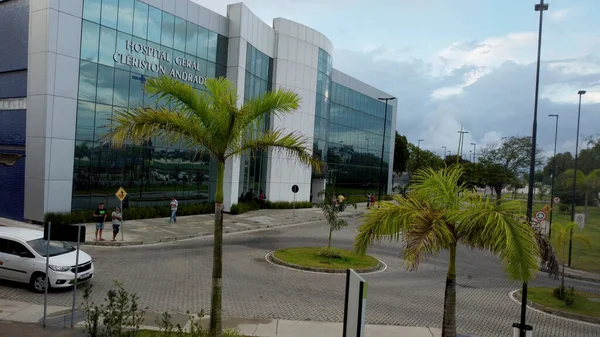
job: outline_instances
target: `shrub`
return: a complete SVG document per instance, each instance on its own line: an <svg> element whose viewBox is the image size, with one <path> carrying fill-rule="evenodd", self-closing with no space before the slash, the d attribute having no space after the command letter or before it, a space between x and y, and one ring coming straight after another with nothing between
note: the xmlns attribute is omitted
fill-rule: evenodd
<svg viewBox="0 0 600 337"><path fill-rule="evenodd" d="M54 225L65 225L85 223L93 223L94 221L92 214L93 210L75 210L68 213L53 213L55 212L46 213L44 217L44 222L50 222ZM154 205L156 206L142 207L132 207L124 210L124 216L125 220L132 220L153 218L166 217L170 217L170 211L169 207ZM177 214L180 216L204 214L210 214L214 213L214 203L197 203L195 204L187 204L179 205ZM110 214L113 212L109 210L109 216L107 217L107 221L111 221Z"/></svg>
<svg viewBox="0 0 600 337"><path fill-rule="evenodd" d="M333 258L338 259L342 257L341 254L341 250L337 248L331 247L327 248L322 248L317 251L317 256L325 258Z"/></svg>
<svg viewBox="0 0 600 337"><path fill-rule="evenodd" d="M553 292L553 296L558 299L565 302L565 303L568 307L572 307L575 301L575 291L574 287L570 286L568 290L563 286L562 285L559 287L554 289Z"/></svg>
<svg viewBox="0 0 600 337"><path fill-rule="evenodd" d="M270 201L266 201L262 203L255 201L250 201L248 202L241 202L237 204L233 204L231 208L230 213L235 215L257 210L262 209L290 209L294 208L294 202L280 201L274 202ZM314 207L310 201L301 201L295 203L295 209L308 208Z"/></svg>

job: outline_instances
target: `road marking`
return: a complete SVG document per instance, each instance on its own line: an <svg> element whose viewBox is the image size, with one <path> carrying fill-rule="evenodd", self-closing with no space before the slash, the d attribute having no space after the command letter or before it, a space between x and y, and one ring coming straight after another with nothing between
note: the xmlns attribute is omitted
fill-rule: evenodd
<svg viewBox="0 0 600 337"><path fill-rule="evenodd" d="M571 322L576 323L584 324L597 327L600 327L600 324L593 323L574 319L568 318L545 312L527 305L527 308L534 311L539 313L557 318ZM521 301L517 300L513 295L522 289L517 289L512 291L509 294L509 298L512 300L520 306L521 305Z"/></svg>

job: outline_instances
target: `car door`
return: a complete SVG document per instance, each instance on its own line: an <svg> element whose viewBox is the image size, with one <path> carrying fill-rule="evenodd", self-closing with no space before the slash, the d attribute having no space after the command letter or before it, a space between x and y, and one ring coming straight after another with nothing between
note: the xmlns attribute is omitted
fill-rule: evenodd
<svg viewBox="0 0 600 337"><path fill-rule="evenodd" d="M29 278L31 274L31 270L33 263L34 255L20 242L10 239L1 239L7 241L2 244L3 248L2 255L2 269L3 269L7 279L23 282L29 282Z"/></svg>

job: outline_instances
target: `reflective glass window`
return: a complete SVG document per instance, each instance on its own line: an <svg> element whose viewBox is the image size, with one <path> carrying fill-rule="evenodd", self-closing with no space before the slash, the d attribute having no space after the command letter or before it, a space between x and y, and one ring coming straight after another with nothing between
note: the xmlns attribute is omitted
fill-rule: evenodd
<svg viewBox="0 0 600 337"><path fill-rule="evenodd" d="M208 33L208 60L214 62L216 62L217 56L217 52L218 34L214 32L210 31Z"/></svg>
<svg viewBox="0 0 600 337"><path fill-rule="evenodd" d="M91 21L96 23L100 23L101 9L101 0L86 0L84 1L83 10L83 19Z"/></svg>
<svg viewBox="0 0 600 337"><path fill-rule="evenodd" d="M186 48L186 40L187 22L184 20L176 16L175 21L175 30L173 48L180 51L185 52Z"/></svg>
<svg viewBox="0 0 600 337"><path fill-rule="evenodd" d="M227 58L228 42L228 38L224 36L220 35L218 35L217 48L217 63L223 65L227 65Z"/></svg>
<svg viewBox="0 0 600 337"><path fill-rule="evenodd" d="M101 25L109 27L115 29L117 28L118 0L103 0L102 2Z"/></svg>
<svg viewBox="0 0 600 337"><path fill-rule="evenodd" d="M98 62L98 54L99 34L100 28L97 24L84 20L83 19L82 28L81 53L81 59L93 62Z"/></svg>
<svg viewBox="0 0 600 337"><path fill-rule="evenodd" d="M174 29L175 17L167 12L163 12L162 22L161 43L163 45L172 48L173 46Z"/></svg>
<svg viewBox="0 0 600 337"><path fill-rule="evenodd" d="M204 59L208 59L208 43L209 35L208 30L202 27L198 27L198 33L197 52L197 56Z"/></svg>
<svg viewBox="0 0 600 337"><path fill-rule="evenodd" d="M94 139L97 141L101 140L101 137L105 135L110 130L109 125L110 127L110 120L112 116L112 106L100 104L96 104L95 125Z"/></svg>
<svg viewBox="0 0 600 337"><path fill-rule="evenodd" d="M114 95L113 104L119 106L124 107L128 107L129 96L129 92L130 72L116 69L114 75Z"/></svg>
<svg viewBox="0 0 600 337"><path fill-rule="evenodd" d="M207 77L216 77L216 64L211 62L207 62Z"/></svg>
<svg viewBox="0 0 600 337"><path fill-rule="evenodd" d="M101 27L100 32L100 43L99 58L98 62L102 64L110 66L114 66L114 62L113 55L115 51L116 45L116 30L105 27Z"/></svg>
<svg viewBox="0 0 600 337"><path fill-rule="evenodd" d="M98 66L97 85L97 103L112 104L113 100L113 92L114 72L114 68L101 65Z"/></svg>
<svg viewBox="0 0 600 337"><path fill-rule="evenodd" d="M162 14L162 11L158 9L153 7L149 7L148 22L148 40L156 43L160 43L161 41Z"/></svg>
<svg viewBox="0 0 600 337"><path fill-rule="evenodd" d="M95 101L96 97L97 68L97 64L84 61L80 61L80 66L79 89L79 99L91 101Z"/></svg>
<svg viewBox="0 0 600 337"><path fill-rule="evenodd" d="M114 63L115 67L127 70L130 70L130 66L126 62L126 56L131 53L127 49L127 41L132 41L132 35L126 34L121 32L117 32L116 47L116 53L119 54L117 57L119 61ZM122 59L125 62L121 62Z"/></svg>
<svg viewBox="0 0 600 337"><path fill-rule="evenodd" d="M140 80L142 74L132 72L131 75L129 90L129 106L131 107L138 106L142 106L144 97L143 90L143 86Z"/></svg>
<svg viewBox="0 0 600 337"><path fill-rule="evenodd" d="M187 22L186 37L186 45L185 52L189 54L196 54L198 41L198 26L190 22Z"/></svg>
<svg viewBox="0 0 600 337"><path fill-rule="evenodd" d="M95 107L95 104L91 102L79 101L78 104L77 116L76 125L76 139L83 141L89 141L93 140L94 134Z"/></svg>
<svg viewBox="0 0 600 337"><path fill-rule="evenodd" d="M132 34L133 25L134 7L134 0L119 0L118 15L118 21L117 30L130 34Z"/></svg>
<svg viewBox="0 0 600 337"><path fill-rule="evenodd" d="M133 35L146 39L147 35L148 19L148 5L140 1L136 1L135 4L134 16L133 27Z"/></svg>

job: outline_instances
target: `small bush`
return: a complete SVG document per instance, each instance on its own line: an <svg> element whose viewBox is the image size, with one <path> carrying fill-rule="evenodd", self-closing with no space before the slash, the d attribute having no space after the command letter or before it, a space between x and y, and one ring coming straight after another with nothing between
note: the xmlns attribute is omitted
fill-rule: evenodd
<svg viewBox="0 0 600 337"><path fill-rule="evenodd" d="M575 301L575 291L574 287L570 286L568 290L564 287L562 285L559 287L554 289L553 292L553 296L558 299L565 302L565 303L568 307L572 307Z"/></svg>
<svg viewBox="0 0 600 337"><path fill-rule="evenodd" d="M565 288L562 286L559 287L554 289L553 291L553 295L555 298L560 300L563 301L565 297Z"/></svg>
<svg viewBox="0 0 600 337"><path fill-rule="evenodd" d="M69 213L45 213L44 222L50 222L54 225L64 225L88 223L92 223L95 221L92 215L93 210L75 210ZM132 220L153 218L170 217L170 208L165 206L160 206L156 205L147 207L132 207L124 210L124 220ZM179 205L177 215L180 216L204 214L210 214L214 213L214 203L198 203L196 204L187 204ZM109 215L106 221L110 223L111 219L112 210L109 210Z"/></svg>
<svg viewBox="0 0 600 337"><path fill-rule="evenodd" d="M342 258L341 251L342 250L335 248L331 247L329 248L322 248L317 251L317 256L324 258L333 258L337 259Z"/></svg>

